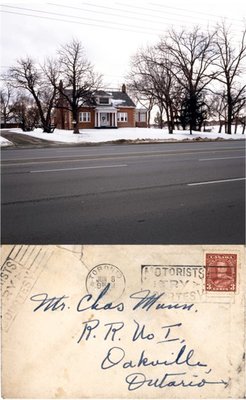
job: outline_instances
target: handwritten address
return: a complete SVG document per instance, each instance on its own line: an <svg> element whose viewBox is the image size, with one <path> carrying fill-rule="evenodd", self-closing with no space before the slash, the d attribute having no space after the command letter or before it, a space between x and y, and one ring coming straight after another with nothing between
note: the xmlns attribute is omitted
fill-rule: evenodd
<svg viewBox="0 0 246 400"><path fill-rule="evenodd" d="M135 391L144 386L160 389L180 387L185 388L194 387L199 389L207 385L220 385L226 388L230 380L216 376L212 368L205 360L200 359L197 349L187 344L183 334L185 327L179 319L171 324L163 323L155 324L153 330L150 317L148 324L141 321L139 314L140 310L150 314L154 311L159 313L170 312L180 310L174 314L178 318L179 313L189 313L198 312L194 303L170 303L165 301L165 292L160 293L152 292L148 289L138 291L130 294L126 305L123 301L113 302L104 301L110 288L109 283L98 293L96 300L91 293L83 295L72 307L70 303L70 297L64 294L60 296L51 296L47 293L34 294L29 298L34 304L33 313L70 312L82 313L89 310L93 311L94 318L82 322L82 327L76 341L79 346L81 342L92 342L96 339L106 343L105 355L98 362L98 368L105 372L112 369L121 369L125 371L124 378L128 391ZM127 334L127 342L141 344L133 354L128 355L128 346L120 345L122 336L125 340ZM103 310L108 313L109 318L107 323L102 322L99 312ZM155 350L158 345L158 357L152 355L148 343L152 343ZM127 323L122 319L125 310L133 316ZM117 321L110 321L110 313L113 309L118 317ZM130 309L126 310L130 303Z"/></svg>

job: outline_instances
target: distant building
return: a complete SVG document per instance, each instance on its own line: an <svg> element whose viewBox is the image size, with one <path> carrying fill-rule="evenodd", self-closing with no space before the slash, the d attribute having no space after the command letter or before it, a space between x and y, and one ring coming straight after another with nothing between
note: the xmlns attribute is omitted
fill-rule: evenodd
<svg viewBox="0 0 246 400"><path fill-rule="evenodd" d="M91 100L86 102L79 110L79 129L102 128L145 127L147 127L147 110L143 108L141 109L136 109L136 106L129 96L126 91L126 87L123 83L121 91L109 90L110 91L99 90L95 92ZM60 129L73 129L73 120L71 112L62 107L55 110L54 119L54 125ZM60 103L62 106L63 99L60 99Z"/></svg>
<svg viewBox="0 0 246 400"><path fill-rule="evenodd" d="M7 122L4 122L4 119L1 115L0 125L1 129L5 129L18 128L21 126L21 123L17 117L13 117L9 118Z"/></svg>

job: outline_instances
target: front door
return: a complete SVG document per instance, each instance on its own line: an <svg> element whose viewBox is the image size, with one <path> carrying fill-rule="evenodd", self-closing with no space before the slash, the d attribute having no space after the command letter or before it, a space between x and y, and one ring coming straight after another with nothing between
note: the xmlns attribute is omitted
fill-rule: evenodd
<svg viewBox="0 0 246 400"><path fill-rule="evenodd" d="M100 113L100 126L103 126L101 127L106 126L104 127L110 126L110 114L108 113Z"/></svg>

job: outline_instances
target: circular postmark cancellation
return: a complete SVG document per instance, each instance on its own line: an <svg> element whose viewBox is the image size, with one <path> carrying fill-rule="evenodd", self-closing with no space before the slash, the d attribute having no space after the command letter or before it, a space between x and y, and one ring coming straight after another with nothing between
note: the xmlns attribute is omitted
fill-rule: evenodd
<svg viewBox="0 0 246 400"><path fill-rule="evenodd" d="M107 302L113 302L117 300L121 297L124 292L126 282L125 277L121 270L117 267L111 264L105 264L100 264L91 269L87 276L86 281L86 286L87 290L93 297L95 300L101 292L108 286L108 289L103 297L101 301L102 303Z"/></svg>

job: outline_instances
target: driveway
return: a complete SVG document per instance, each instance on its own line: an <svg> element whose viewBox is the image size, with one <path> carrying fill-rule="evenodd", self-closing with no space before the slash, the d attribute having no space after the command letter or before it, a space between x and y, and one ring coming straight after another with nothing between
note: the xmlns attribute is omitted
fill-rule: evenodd
<svg viewBox="0 0 246 400"><path fill-rule="evenodd" d="M1 136L12 142L15 147L27 147L32 146L39 147L51 147L55 145L59 145L59 143L46 140L38 138L24 134L19 133L15 133L7 130L1 131Z"/></svg>

